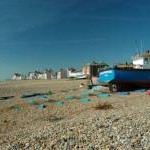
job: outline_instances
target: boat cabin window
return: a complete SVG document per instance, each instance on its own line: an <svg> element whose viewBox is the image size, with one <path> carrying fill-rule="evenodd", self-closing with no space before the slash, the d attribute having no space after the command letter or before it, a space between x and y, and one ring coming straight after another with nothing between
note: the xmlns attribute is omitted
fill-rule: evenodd
<svg viewBox="0 0 150 150"><path fill-rule="evenodd" d="M144 61L147 62L150 60L148 58L144 58Z"/></svg>

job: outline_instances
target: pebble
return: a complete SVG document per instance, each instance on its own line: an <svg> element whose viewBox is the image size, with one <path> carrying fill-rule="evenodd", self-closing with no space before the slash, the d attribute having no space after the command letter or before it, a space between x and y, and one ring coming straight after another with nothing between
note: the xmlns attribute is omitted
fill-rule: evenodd
<svg viewBox="0 0 150 150"><path fill-rule="evenodd" d="M20 134L9 135L9 140L14 139L10 142L7 142L8 139L5 136L0 140L2 147L0 145L0 150L6 149L10 150L21 149L30 149L34 148L35 150L44 149L63 149L67 150L71 149L86 149L90 150L101 149L115 150L120 149L124 150L141 149L147 150L150 149L150 132L149 128L150 124L149 118L150 114L150 110L139 107L140 111L137 117L137 111L129 108L131 107L126 107L123 109L113 110L107 111L100 113L100 111L88 110L82 113L75 115L71 118L63 119L57 122L39 122L33 125L26 129L20 130ZM7 139L5 142L4 144L4 139Z"/></svg>

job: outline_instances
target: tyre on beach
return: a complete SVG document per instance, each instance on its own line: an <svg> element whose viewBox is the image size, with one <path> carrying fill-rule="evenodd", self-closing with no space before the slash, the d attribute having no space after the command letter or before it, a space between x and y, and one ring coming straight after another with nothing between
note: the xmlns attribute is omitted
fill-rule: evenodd
<svg viewBox="0 0 150 150"><path fill-rule="evenodd" d="M109 83L108 87L109 85L109 91L112 92L117 92L119 88L119 85L116 83Z"/></svg>

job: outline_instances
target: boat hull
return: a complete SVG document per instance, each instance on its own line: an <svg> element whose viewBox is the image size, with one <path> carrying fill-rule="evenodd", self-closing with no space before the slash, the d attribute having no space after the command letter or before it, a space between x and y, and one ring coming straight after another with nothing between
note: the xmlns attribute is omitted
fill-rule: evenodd
<svg viewBox="0 0 150 150"><path fill-rule="evenodd" d="M150 69L125 69L113 68L115 69L111 69L104 71L100 72L99 75L99 81L102 83L107 83L109 85L110 91L128 90L136 88L150 88Z"/></svg>

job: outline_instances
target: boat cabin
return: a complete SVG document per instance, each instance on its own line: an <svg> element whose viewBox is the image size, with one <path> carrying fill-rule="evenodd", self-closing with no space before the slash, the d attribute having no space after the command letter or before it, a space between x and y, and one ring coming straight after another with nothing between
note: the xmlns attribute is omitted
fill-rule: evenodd
<svg viewBox="0 0 150 150"><path fill-rule="evenodd" d="M138 53L134 56L132 58L133 64L135 69L150 69L150 50L148 50L142 53Z"/></svg>

